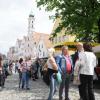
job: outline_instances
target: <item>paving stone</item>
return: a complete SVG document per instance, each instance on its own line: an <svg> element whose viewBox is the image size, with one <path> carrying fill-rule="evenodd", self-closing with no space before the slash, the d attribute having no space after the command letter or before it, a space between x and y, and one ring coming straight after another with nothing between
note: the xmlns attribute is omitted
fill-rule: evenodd
<svg viewBox="0 0 100 100"><path fill-rule="evenodd" d="M30 81L30 88L32 89L28 90L23 90L18 88L18 74L15 74L10 76L6 79L5 88L2 90L0 87L0 100L47 100L49 93L49 87L44 83L42 79L38 79L37 81ZM73 100L78 100L79 98L78 88L75 86L71 84L69 95L70 99ZM100 89L96 89L95 92L95 94L96 100L100 100ZM59 99L58 94L58 88L57 91L55 95L54 94L54 99L52 100L57 100Z"/></svg>

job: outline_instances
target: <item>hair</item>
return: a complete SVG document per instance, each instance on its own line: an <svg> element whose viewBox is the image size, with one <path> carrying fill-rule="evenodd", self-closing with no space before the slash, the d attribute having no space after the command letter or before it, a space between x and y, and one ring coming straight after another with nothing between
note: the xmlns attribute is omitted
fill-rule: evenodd
<svg viewBox="0 0 100 100"><path fill-rule="evenodd" d="M21 64L23 61L22 57L21 59L20 57L19 63Z"/></svg>
<svg viewBox="0 0 100 100"><path fill-rule="evenodd" d="M84 43L83 45L84 51L92 52L92 45L89 43Z"/></svg>
<svg viewBox="0 0 100 100"><path fill-rule="evenodd" d="M49 50L48 48L48 53L49 57L54 55L55 51L55 49L54 48L50 48Z"/></svg>
<svg viewBox="0 0 100 100"><path fill-rule="evenodd" d="M68 46L63 46L62 49L62 53L64 49L67 49L68 51Z"/></svg>
<svg viewBox="0 0 100 100"><path fill-rule="evenodd" d="M83 43L79 42L78 43L77 41L76 46L81 45L79 46L83 46Z"/></svg>

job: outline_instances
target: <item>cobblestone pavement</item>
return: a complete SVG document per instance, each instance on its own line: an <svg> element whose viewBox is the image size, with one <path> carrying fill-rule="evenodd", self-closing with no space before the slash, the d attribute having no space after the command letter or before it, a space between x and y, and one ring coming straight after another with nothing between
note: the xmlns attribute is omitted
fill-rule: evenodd
<svg viewBox="0 0 100 100"><path fill-rule="evenodd" d="M6 79L5 87L4 89L0 91L0 100L39 100L43 99L41 100L46 100L48 96L49 88L42 80L43 79L39 79L36 81L30 81L30 85L31 89L29 90L22 90L18 88L18 76L17 74L15 75L9 76L7 80ZM70 99L73 100L78 100L79 98L78 91L77 87L73 86L71 86L70 91ZM96 89L98 90L95 90L95 94L96 100L100 100L100 89ZM54 97L54 100L58 100L58 92L57 92Z"/></svg>

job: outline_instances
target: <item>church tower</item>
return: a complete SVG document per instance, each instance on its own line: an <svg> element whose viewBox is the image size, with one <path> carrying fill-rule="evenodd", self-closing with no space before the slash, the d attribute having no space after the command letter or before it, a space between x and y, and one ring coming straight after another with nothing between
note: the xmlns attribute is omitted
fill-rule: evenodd
<svg viewBox="0 0 100 100"><path fill-rule="evenodd" d="M34 29L34 21L35 19L33 13L32 15L32 11L29 15L28 22L28 34L29 34L33 33Z"/></svg>

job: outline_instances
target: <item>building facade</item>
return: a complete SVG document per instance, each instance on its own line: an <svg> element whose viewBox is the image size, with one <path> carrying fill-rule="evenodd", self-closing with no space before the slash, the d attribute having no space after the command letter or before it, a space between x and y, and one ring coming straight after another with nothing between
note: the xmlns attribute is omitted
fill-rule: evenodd
<svg viewBox="0 0 100 100"><path fill-rule="evenodd" d="M10 46L9 51L7 54L7 59L8 59L12 61L14 61L16 58L15 54L16 50L15 47L11 47Z"/></svg>
<svg viewBox="0 0 100 100"><path fill-rule="evenodd" d="M22 58L24 59L29 58L34 59L39 58L43 58L48 56L47 51L48 49L51 45L49 38L50 36L51 35L37 32L34 31L34 15L30 14L28 20L28 32L27 36L24 36L22 40L18 39L17 38L15 49L15 51L13 55L15 56L16 60ZM12 52L10 49L8 53L9 58L12 58Z"/></svg>
<svg viewBox="0 0 100 100"><path fill-rule="evenodd" d="M70 32L71 28L69 27L65 29L63 28L58 34L57 32L55 37L54 35L53 37L55 29L58 27L61 21L61 19L59 18L57 19L56 20L54 24L54 26L52 32L50 36L50 39L56 51L56 55L59 55L57 54L61 53L61 48L63 45L67 45L68 46L70 50L70 53L73 54L74 52L73 53L74 48L70 48L71 47L73 47L75 43L74 41L75 41L76 36L74 35L70 35ZM66 34L65 35L65 33L66 33Z"/></svg>

